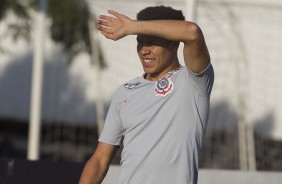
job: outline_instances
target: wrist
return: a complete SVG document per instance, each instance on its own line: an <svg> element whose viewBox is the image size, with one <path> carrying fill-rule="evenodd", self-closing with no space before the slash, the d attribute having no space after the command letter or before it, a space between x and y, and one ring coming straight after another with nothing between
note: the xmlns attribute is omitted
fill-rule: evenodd
<svg viewBox="0 0 282 184"><path fill-rule="evenodd" d="M128 35L136 35L141 33L139 33L140 31L140 21L136 20L132 20L129 27L128 31Z"/></svg>

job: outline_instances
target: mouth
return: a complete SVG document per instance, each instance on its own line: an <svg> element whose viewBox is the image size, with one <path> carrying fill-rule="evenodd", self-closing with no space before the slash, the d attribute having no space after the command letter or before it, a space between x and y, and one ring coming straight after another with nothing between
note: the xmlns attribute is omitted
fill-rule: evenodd
<svg viewBox="0 0 282 184"><path fill-rule="evenodd" d="M143 58L145 59L142 59L142 63L143 67L148 68L148 67L152 67L153 63L154 63L154 59L152 59L146 58L147 59Z"/></svg>
<svg viewBox="0 0 282 184"><path fill-rule="evenodd" d="M144 63L152 63L153 61L153 59L143 59Z"/></svg>

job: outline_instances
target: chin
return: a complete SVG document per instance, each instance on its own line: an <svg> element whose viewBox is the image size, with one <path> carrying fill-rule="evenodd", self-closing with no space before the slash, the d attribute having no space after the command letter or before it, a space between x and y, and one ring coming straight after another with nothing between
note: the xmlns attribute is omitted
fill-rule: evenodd
<svg viewBox="0 0 282 184"><path fill-rule="evenodd" d="M156 72L154 70L144 69L144 72L150 75L154 75Z"/></svg>

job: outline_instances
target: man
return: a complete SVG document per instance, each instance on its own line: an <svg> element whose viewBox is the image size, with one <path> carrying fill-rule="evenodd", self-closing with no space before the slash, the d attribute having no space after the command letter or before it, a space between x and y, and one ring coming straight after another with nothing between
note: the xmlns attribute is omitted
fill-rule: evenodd
<svg viewBox="0 0 282 184"><path fill-rule="evenodd" d="M97 28L107 39L118 40L129 35L137 35L137 51L144 70L144 75L134 79L120 86L113 98L96 151L86 164L80 180L80 184L101 183L107 172L111 160L119 146L123 145L121 164L120 184L196 184L198 176L198 158L202 145L204 133L206 129L208 118L210 95L213 83L213 69L210 63L210 58L203 35L199 27L195 23L184 21L183 13L169 7L160 6L156 7L149 7L138 13L136 21L112 10L107 11L113 16L100 15ZM180 66L177 54L178 46L180 42L184 43L183 55L186 66Z"/></svg>

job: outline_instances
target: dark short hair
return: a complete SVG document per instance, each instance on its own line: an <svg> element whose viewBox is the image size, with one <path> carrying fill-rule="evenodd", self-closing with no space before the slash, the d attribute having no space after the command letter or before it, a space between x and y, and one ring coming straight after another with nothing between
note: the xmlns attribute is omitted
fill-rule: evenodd
<svg viewBox="0 0 282 184"><path fill-rule="evenodd" d="M176 10L168 6L155 6L151 7L148 7L140 11L137 15L137 20L185 20L185 18L181 10Z"/></svg>

